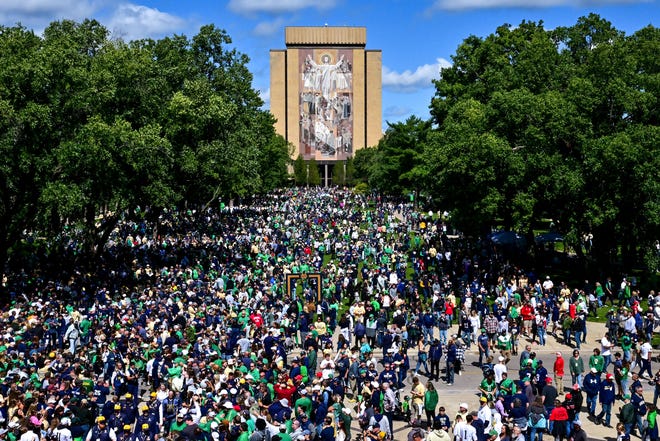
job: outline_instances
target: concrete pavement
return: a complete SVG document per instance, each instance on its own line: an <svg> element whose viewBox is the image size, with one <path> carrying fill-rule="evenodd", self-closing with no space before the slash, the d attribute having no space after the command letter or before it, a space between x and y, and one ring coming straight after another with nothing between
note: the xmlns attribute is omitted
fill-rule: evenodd
<svg viewBox="0 0 660 441"><path fill-rule="evenodd" d="M455 375L455 383L450 386L441 381L433 382L439 394L439 406L444 406L448 414L452 419L458 410L458 404L462 402L468 403L470 411L479 409L479 394L477 388L482 379L481 368L472 364L478 362L478 351L475 344L472 348L465 353L465 371L460 375ZM565 345L552 336L548 336L545 347L532 343L532 350L537 353L537 359L541 359L551 375L556 352L560 351L565 359L565 367L564 388L571 388L568 360L572 355L573 348ZM586 343L582 344L580 352L586 368L590 356L596 347L600 348L600 340L606 331L604 324L588 322ZM587 419L587 412L580 412L580 418L584 425L584 429L589 439L600 440L609 439L616 440L616 430L595 424ZM410 428L401 421L394 421L394 439L405 441ZM518 375L519 356L513 356L507 367L510 377L517 379ZM613 407L611 425L616 426L619 407L623 405L623 401L618 401ZM653 398L653 387L644 381L644 393L648 402ZM410 395L412 380L412 372L407 378L405 387L400 396ZM415 368L417 359L415 351L410 351L411 368ZM360 429L354 414L354 421L352 427L353 434L359 433ZM523 350L529 339L521 337L519 349ZM448 334L458 333L458 328L455 324ZM420 375L421 379L424 384L429 380L426 376ZM356 404L346 401L346 406L352 408ZM545 439L551 439L551 435L546 435ZM601 410L598 404L596 413ZM499 354L495 353L495 360ZM379 352L376 358L380 358Z"/></svg>

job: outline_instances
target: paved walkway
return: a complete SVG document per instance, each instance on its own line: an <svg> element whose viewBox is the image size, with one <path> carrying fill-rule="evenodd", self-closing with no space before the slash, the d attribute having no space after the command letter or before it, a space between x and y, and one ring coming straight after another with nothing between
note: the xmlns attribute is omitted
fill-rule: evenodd
<svg viewBox="0 0 660 441"><path fill-rule="evenodd" d="M466 368L462 375L456 376L454 385L449 386L440 381L433 381L439 393L439 406L444 406L448 414L452 420L458 409L459 402L468 402L470 411L479 409L479 395L476 388L483 378L480 368L475 365L478 360L478 352L474 344L471 350L466 352L465 362ZM538 359L542 359L544 364L551 374L556 351L560 351L566 360L566 367L565 388L569 388L570 376L568 372L568 359L572 354L573 348L559 343L553 336L548 336L545 347L534 343L531 350L536 351ZM587 322L587 342L581 345L581 354L586 366L594 348L600 348L600 340L606 331L604 324ZM580 418L589 439L598 440L616 440L616 429L597 425L588 420L586 412L580 412ZM405 441L410 428L401 421L394 421L394 440ZM509 365L509 373L518 379L518 356L514 356ZM611 425L616 427L618 410L624 402L617 402L613 407ZM644 382L646 400L651 400L653 395L652 386ZM402 397L410 393L412 376L408 375L406 387L401 393ZM355 414L351 433L356 434L360 432ZM416 364L416 354L410 353L412 369ZM520 339L520 350L524 349L526 339ZM345 405L352 408L356 405L347 401ZM421 378L424 384L428 379L422 374ZM457 325L453 325L452 331L457 332ZM552 436L546 434L545 439L551 440ZM599 404L596 412L600 411ZM378 351L376 357L380 358Z"/></svg>

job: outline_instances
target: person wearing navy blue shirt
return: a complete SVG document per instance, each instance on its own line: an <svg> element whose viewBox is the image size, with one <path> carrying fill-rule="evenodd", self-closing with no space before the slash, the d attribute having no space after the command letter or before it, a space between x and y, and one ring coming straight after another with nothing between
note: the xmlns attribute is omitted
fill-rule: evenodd
<svg viewBox="0 0 660 441"><path fill-rule="evenodd" d="M456 361L456 347L453 339L449 339L446 355L446 383L449 385L453 385L454 381L454 365Z"/></svg>
<svg viewBox="0 0 660 441"><path fill-rule="evenodd" d="M613 374L608 373L600 385L599 400L601 404L601 412L596 418L596 423L600 425L603 421L603 417L605 417L604 427L610 427L611 414L612 406L615 401L615 387Z"/></svg>
<svg viewBox="0 0 660 441"><path fill-rule="evenodd" d="M442 347L438 339L434 339L430 347L429 351L429 355L431 367L431 373L430 380L439 380L440 376L440 362L443 354Z"/></svg>
<svg viewBox="0 0 660 441"><path fill-rule="evenodd" d="M591 371L584 377L583 382L582 388L586 395L586 403L588 412L590 417L595 417L595 412L597 399L600 389L600 376L595 368L591 368Z"/></svg>
<svg viewBox="0 0 660 441"><path fill-rule="evenodd" d="M394 355L394 362L398 364L398 388L404 388L404 381L407 375L410 368L410 362L406 352L404 348L401 348L399 352Z"/></svg>
<svg viewBox="0 0 660 441"><path fill-rule="evenodd" d="M643 423L642 418L647 412L646 404L643 395L642 390L642 386L640 383L635 389L635 393L631 397L631 402L635 410L635 423L639 432L639 434L643 434Z"/></svg>
<svg viewBox="0 0 660 441"><path fill-rule="evenodd" d="M385 363L384 370L380 374L378 378L378 383L382 384L386 382L391 385L395 386L397 382L396 373L391 369L391 365L389 363Z"/></svg>
<svg viewBox="0 0 660 441"><path fill-rule="evenodd" d="M536 373L535 377L537 386L538 385L545 385L546 383L546 379L548 375L548 371L547 370L543 365L543 364L542 360L538 360L537 364ZM540 393L542 390L541 388Z"/></svg>
<svg viewBox="0 0 660 441"><path fill-rule="evenodd" d="M487 334L485 329L482 328L480 334L477 339L477 343L479 350L479 358L478 362L480 366L481 365L485 356L486 360L489 356L489 338Z"/></svg>
<svg viewBox="0 0 660 441"><path fill-rule="evenodd" d="M435 422L439 422L441 428L446 431L451 427L451 420L449 416L445 413L446 411L444 407L440 406L438 409L438 413L434 418L434 424L435 426Z"/></svg>

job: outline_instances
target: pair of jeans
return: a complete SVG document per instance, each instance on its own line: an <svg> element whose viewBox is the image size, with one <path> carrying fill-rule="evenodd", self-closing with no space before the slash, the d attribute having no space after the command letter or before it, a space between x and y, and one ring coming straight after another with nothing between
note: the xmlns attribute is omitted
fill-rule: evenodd
<svg viewBox="0 0 660 441"><path fill-rule="evenodd" d="M638 376L642 377L645 371L646 372L647 372L649 377L653 378L653 374L651 370L651 364L650 360L641 359L641 369Z"/></svg>
<svg viewBox="0 0 660 441"><path fill-rule="evenodd" d="M608 369L607 368L611 363L611 355L605 355L607 356L603 356L604 362L603 368L603 372L604 372Z"/></svg>
<svg viewBox="0 0 660 441"><path fill-rule="evenodd" d="M538 327L537 332L539 339L539 345L544 346L545 346L546 342L546 330L542 328ZM539 439L541 440L542 436L541 434Z"/></svg>
<svg viewBox="0 0 660 441"><path fill-rule="evenodd" d="M574 331L573 335L575 343L577 349L580 349L581 347L582 331Z"/></svg>
<svg viewBox="0 0 660 441"><path fill-rule="evenodd" d="M635 424L638 430L638 433L640 437L642 436L644 432L643 429L643 419L641 414L636 413L635 420Z"/></svg>
<svg viewBox="0 0 660 441"><path fill-rule="evenodd" d="M528 426L530 430L529 431L530 436L529 441L535 441L535 438L538 433L538 441L543 441L543 437L544 429L542 428L537 428L530 426Z"/></svg>
<svg viewBox="0 0 660 441"><path fill-rule="evenodd" d="M426 356L423 357L418 357L418 359L416 365L415 374L418 374L421 366L423 365L425 370L426 375L430 375L430 374L429 370Z"/></svg>
<svg viewBox="0 0 660 441"><path fill-rule="evenodd" d="M442 345L446 345L447 341L447 330L441 329L439 331L439 339Z"/></svg>
<svg viewBox="0 0 660 441"><path fill-rule="evenodd" d="M656 385L654 388L653 405L657 407L657 403L658 399L660 396L660 386Z"/></svg>
<svg viewBox="0 0 660 441"><path fill-rule="evenodd" d="M581 386L582 384L582 374L571 374L571 385L573 385L577 384Z"/></svg>
<svg viewBox="0 0 660 441"><path fill-rule="evenodd" d="M604 415L605 417L605 425L608 426L610 425L611 415L612 403L601 403L601 405L602 409L600 413L597 417L598 420L602 419Z"/></svg>
<svg viewBox="0 0 660 441"><path fill-rule="evenodd" d="M466 348L469 350L471 346L471 335L472 335L470 331L463 331L461 338L462 338L465 343Z"/></svg>
<svg viewBox="0 0 660 441"><path fill-rule="evenodd" d="M425 344L429 344L433 339L433 328L428 326L422 326L422 331L424 342Z"/></svg>
<svg viewBox="0 0 660 441"><path fill-rule="evenodd" d="M454 382L454 363L448 362L446 364L446 379L447 384L453 384Z"/></svg>
<svg viewBox="0 0 660 441"><path fill-rule="evenodd" d="M592 395L594 396L587 395L586 400L586 406L590 415L595 415L595 412L598 395Z"/></svg>
<svg viewBox="0 0 660 441"><path fill-rule="evenodd" d="M483 349L479 348L479 365L481 365L485 357L487 360L490 355L490 347L488 346L484 349L486 350L481 350Z"/></svg>

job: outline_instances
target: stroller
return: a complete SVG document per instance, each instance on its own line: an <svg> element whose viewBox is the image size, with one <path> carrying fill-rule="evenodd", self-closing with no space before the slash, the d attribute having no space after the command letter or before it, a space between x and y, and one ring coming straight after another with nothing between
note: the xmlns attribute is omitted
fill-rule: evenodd
<svg viewBox="0 0 660 441"><path fill-rule="evenodd" d="M393 416L395 420L403 421L408 424L411 424L411 399L408 395L404 396L403 400L400 399L400 392L398 389L395 393L396 399L396 409Z"/></svg>

